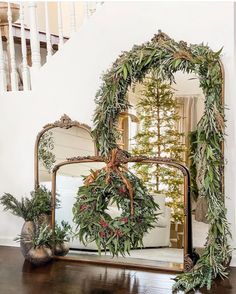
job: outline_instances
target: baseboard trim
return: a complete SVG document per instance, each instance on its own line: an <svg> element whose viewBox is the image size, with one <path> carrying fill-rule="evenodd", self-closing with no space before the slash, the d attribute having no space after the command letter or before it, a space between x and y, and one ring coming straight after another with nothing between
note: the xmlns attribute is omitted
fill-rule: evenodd
<svg viewBox="0 0 236 294"><path fill-rule="evenodd" d="M0 246L6 246L15 247L19 247L19 242L18 244L15 240L14 242L14 237L10 238L0 238Z"/></svg>

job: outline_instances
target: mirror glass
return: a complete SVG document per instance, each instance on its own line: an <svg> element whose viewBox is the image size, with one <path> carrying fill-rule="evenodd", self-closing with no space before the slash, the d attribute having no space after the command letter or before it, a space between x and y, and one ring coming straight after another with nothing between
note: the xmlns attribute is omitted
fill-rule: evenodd
<svg viewBox="0 0 236 294"><path fill-rule="evenodd" d="M178 72L174 75L175 83L170 85L166 82L160 79L157 74L153 73L148 74L143 82L132 85L128 94L129 101L132 106L130 113L136 117L136 121L130 116L120 119L119 125L122 135L120 142L120 147L126 149L134 155L146 155L152 157L170 157L184 164L189 168L191 175L192 230L193 240L193 246L200 255L207 236L208 226L205 217L207 206L198 196L198 191L197 182L198 172L191 155L194 151L195 133L196 127L204 112L204 96L200 87L198 78L193 74L189 74ZM183 177L181 172L171 167L158 165L130 164L131 170L145 182L149 190L158 202L161 210L170 211L169 219L167 220L169 229L168 236L166 244L160 244L164 253L163 256L168 254L171 260L183 262L184 219L183 218Z"/></svg>
<svg viewBox="0 0 236 294"><path fill-rule="evenodd" d="M208 233L209 226L206 219L207 208L207 204L203 198L198 197L198 176L200 172L192 159L192 155L194 152L195 133L196 127L204 112L204 106L205 98L202 90L199 85L199 79L193 74L183 74L182 72L178 72L176 76L176 85L173 87L176 88L178 95L182 101L183 109L183 127L184 137L186 149L186 165L189 169L191 177L191 193L192 215L192 225L193 247L200 256L205 244Z"/></svg>
<svg viewBox="0 0 236 294"><path fill-rule="evenodd" d="M92 140L91 135L85 130L78 127L74 126L68 129L56 127L49 130L44 133L40 139L39 144L38 152L39 164L39 185L49 185L51 190L51 175L53 167L57 164L64 161L68 158L77 156L94 155L95 153L94 144Z"/></svg>
<svg viewBox="0 0 236 294"><path fill-rule="evenodd" d="M91 242L86 246L79 241L79 238L75 238L69 242L70 251L69 251L68 256L85 260L96 260L101 262L134 265L139 265L161 268L170 268L178 270L182 270L183 257L176 249L168 250L169 244L169 235L171 223L169 222L171 210L165 206L165 196L158 195L153 198L159 205L161 210L161 214L155 228L151 229L149 233L143 239L144 248L131 249L130 255L126 255L126 257L112 257L108 250L106 253L102 251L100 256L95 242ZM73 222L73 214L72 210L79 187L83 185L83 176L90 174L90 170L98 169L104 167L106 163L74 163L74 164L63 166L58 170L56 181L56 191L61 202L61 207L56 210L56 222L60 225L62 220L67 222L71 225L73 233L76 230L76 226ZM121 210L117 208L116 204L110 204L107 211L113 219L121 214Z"/></svg>

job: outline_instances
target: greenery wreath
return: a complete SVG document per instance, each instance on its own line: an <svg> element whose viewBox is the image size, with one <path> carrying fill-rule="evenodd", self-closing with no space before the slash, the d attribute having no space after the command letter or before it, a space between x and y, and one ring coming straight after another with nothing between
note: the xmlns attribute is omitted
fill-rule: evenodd
<svg viewBox="0 0 236 294"><path fill-rule="evenodd" d="M117 140L119 136L117 125L118 118L121 113L127 111L130 106L126 95L130 85L136 82L141 82L146 75L152 70L156 70L163 79L174 83L174 73L180 70L189 73L194 72L199 78L200 85L205 96L205 111L196 129L196 151L193 158L201 167L201 178L199 178L199 197L206 197L208 208L207 218L209 225L209 230L204 252L192 270L177 277L174 289L180 288L186 291L202 286L211 287L212 280L218 276L224 278L227 274L227 268L231 255L231 250L228 241L229 236L231 236L228 222L227 222L222 185L223 166L224 164L222 146L224 139L224 108L222 104L222 90L223 80L220 61L221 50L217 52L212 51L209 47L203 44L197 45L193 44L189 45L183 41L177 42L160 31L151 41L139 46L135 46L128 52L124 52L114 63L111 68L103 77L103 83L96 96L97 107L95 111L93 135L95 139L98 150L102 156L109 156L111 150L117 147Z"/></svg>
<svg viewBox="0 0 236 294"><path fill-rule="evenodd" d="M84 181L84 186L80 187L78 193L75 203L73 207L74 221L78 226L79 231L78 234L80 241L86 244L95 241L99 250L99 254L103 250L109 249L110 253L114 256L129 254L131 248L137 248L143 246L142 240L144 235L150 229L154 227L157 220L159 206L155 202L152 196L148 192L146 188L137 177L125 168L125 166L121 167L117 154L119 154L119 150L112 150L112 158L105 168L92 172ZM114 203L121 213L119 217L112 218L109 213L109 206Z"/></svg>

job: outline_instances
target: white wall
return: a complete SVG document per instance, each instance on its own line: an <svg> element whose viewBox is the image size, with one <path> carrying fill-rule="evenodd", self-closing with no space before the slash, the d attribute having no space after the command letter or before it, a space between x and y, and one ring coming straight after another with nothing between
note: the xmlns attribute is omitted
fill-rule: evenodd
<svg viewBox="0 0 236 294"><path fill-rule="evenodd" d="M225 100L229 109L226 113L228 124L227 131L228 135L225 150L225 155L228 162L225 172L226 197L226 205L228 209L228 217L232 225L233 236L235 236L235 199L236 189L235 184L236 162L235 122L234 113L236 106L234 101L236 94L234 85L236 76L235 77L234 15L233 2L114 2L106 3L81 30L66 43L63 49L56 54L40 71L33 81L33 93L7 93L0 97L0 115L2 122L0 129L0 177L1 181L0 194L5 191L21 195L28 192L33 186L33 152L34 140L37 133L45 123L53 121L59 118L61 114L66 113L74 119L90 124L94 109L94 95L100 84L100 77L103 71L107 70L122 50L130 50L134 44L140 44L151 39L154 34L160 29L177 40L182 40L192 43L207 42L212 49L217 50L224 46L222 60L225 67ZM4 243L8 238L12 238L19 232L21 223L16 221L10 214L0 212L0 242Z"/></svg>

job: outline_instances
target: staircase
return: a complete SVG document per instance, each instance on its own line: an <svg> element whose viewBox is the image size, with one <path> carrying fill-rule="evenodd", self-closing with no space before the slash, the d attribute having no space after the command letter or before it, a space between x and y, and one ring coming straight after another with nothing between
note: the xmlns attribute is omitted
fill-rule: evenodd
<svg viewBox="0 0 236 294"><path fill-rule="evenodd" d="M39 70L43 66L52 58L54 54L63 49L64 45L74 33L78 32L82 26L86 23L103 3L101 2L74 2L27 2L18 4L7 2L0 2L0 93L8 91L24 91L31 90L33 85L32 81L33 77Z"/></svg>

